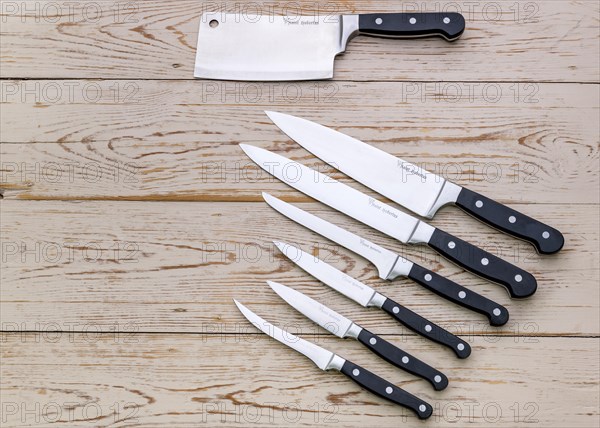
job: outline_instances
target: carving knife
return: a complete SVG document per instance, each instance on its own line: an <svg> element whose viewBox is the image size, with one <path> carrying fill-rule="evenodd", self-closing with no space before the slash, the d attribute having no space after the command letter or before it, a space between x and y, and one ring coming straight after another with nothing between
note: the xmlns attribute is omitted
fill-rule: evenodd
<svg viewBox="0 0 600 428"><path fill-rule="evenodd" d="M270 174L294 188L363 223L407 244L426 244L443 256L472 272L506 287L512 297L524 298L531 295L537 290L537 283L533 275L471 244L426 223L355 189L307 167L284 157L260 148L240 143L242 150L259 166Z"/></svg>
<svg viewBox="0 0 600 428"><path fill-rule="evenodd" d="M369 286L353 278L330 265L306 253L293 245L275 242L275 244L283 254L304 270L333 289L364 307L376 307L383 310L409 329L422 336L452 349L459 358L464 359L470 355L471 349L468 344L456 336L389 298L379 293ZM295 254L292 258L286 253L291 247Z"/></svg>
<svg viewBox="0 0 600 428"><path fill-rule="evenodd" d="M444 374L385 340L317 301L295 290L275 282L267 281L268 285L285 301L291 306L308 318L331 333L340 338L352 338L360 342L370 350L392 364L399 368L422 378L430 382L435 390L444 390L448 384L448 379Z"/></svg>
<svg viewBox="0 0 600 428"><path fill-rule="evenodd" d="M550 254L558 252L564 245L564 236L557 230L506 206L466 188L462 187L428 171L356 139L329 128L304 119L276 112L266 112L272 121L287 135L307 150L352 178L419 215L426 218L432 218L441 207L448 204L455 204L469 214L495 228L533 244L540 254Z"/></svg>
<svg viewBox="0 0 600 428"><path fill-rule="evenodd" d="M506 324L509 318L509 312L505 307L450 280L432 271L410 261L393 252L292 205L263 192L263 198L271 207L292 220L362 256L373 263L377 267L380 279L392 280L400 276L408 277L420 285L449 300L461 306L487 316L492 326L500 326Z"/></svg>
<svg viewBox="0 0 600 428"><path fill-rule="evenodd" d="M433 409L429 404L358 365L335 354L315 344L284 331L261 318L236 300L234 301L239 310L253 325L264 333L307 357L312 361L322 370L335 370L339 371L364 388L377 395L414 411L420 419L426 419L431 416Z"/></svg>
<svg viewBox="0 0 600 428"><path fill-rule="evenodd" d="M270 81L327 79L333 77L334 58L345 51L349 40L358 34L392 38L407 38L439 36L449 41L457 40L465 29L465 19L460 13L384 13L352 15L306 16L288 16L233 14L211 12L203 14L200 20L194 73L195 77L212 79Z"/></svg>

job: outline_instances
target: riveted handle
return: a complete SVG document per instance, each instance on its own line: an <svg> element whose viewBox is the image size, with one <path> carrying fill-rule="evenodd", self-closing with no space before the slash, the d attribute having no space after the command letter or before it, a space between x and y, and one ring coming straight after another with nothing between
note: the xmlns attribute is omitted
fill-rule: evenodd
<svg viewBox="0 0 600 428"><path fill-rule="evenodd" d="M383 37L406 38L438 36L450 41L456 40L461 36L465 29L465 18L459 13L376 13L372 14L359 14L359 30L361 34Z"/></svg>

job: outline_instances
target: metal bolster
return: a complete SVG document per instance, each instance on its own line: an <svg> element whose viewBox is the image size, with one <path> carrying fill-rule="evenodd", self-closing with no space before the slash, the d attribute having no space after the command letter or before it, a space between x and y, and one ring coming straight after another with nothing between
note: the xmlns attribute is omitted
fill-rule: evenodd
<svg viewBox="0 0 600 428"><path fill-rule="evenodd" d="M366 306L369 307L374 306L378 308L381 308L387 299L386 297L377 292L375 292L375 293L369 302Z"/></svg>
<svg viewBox="0 0 600 428"><path fill-rule="evenodd" d="M456 202L457 199L462 188L455 184L446 180L443 185L438 196L425 216L427 218L432 218L435 214L442 206Z"/></svg>
<svg viewBox="0 0 600 428"><path fill-rule="evenodd" d="M324 370L329 370L333 369L334 370L341 371L342 368L346 360L336 354L334 354L331 360L327 365Z"/></svg>
<svg viewBox="0 0 600 428"><path fill-rule="evenodd" d="M357 339L363 328L354 323L353 322L343 337L348 338L352 338Z"/></svg>
<svg viewBox="0 0 600 428"><path fill-rule="evenodd" d="M415 229L409 238L408 243L428 243L435 230L434 227L422 221L419 221Z"/></svg>
<svg viewBox="0 0 600 428"><path fill-rule="evenodd" d="M388 280L393 280L401 276L408 276L414 264L410 261L400 256L398 256L392 268L388 274L385 279Z"/></svg>
<svg viewBox="0 0 600 428"><path fill-rule="evenodd" d="M340 42L341 52L345 51L348 42L354 37L358 35L359 29L359 20L358 15L341 15L342 25L341 24L342 31L340 37L341 37Z"/></svg>

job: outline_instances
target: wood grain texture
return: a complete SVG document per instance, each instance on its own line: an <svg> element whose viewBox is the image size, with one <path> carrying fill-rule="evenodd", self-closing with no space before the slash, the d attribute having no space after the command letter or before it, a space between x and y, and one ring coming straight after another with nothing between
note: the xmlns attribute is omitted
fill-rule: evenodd
<svg viewBox="0 0 600 428"><path fill-rule="evenodd" d="M599 77L598 3L592 0L539 2L521 1L509 2L467 2L441 1L429 5L418 2L402 4L364 0L336 2L318 2L307 0L292 2L265 2L237 1L203 2L188 0L121 2L103 0L92 3L79 2L57 7L50 0L35 2L27 11L21 3L4 2L2 49L2 77L35 78L67 78L192 79L199 20L204 11L239 12L243 16L256 12L280 14L284 13L310 15L320 11L325 14L414 11L461 10L467 19L467 29L459 41L450 46L444 40L400 41L360 37L351 42L346 53L337 59L335 78L341 80L413 80L417 75L419 80L456 81L530 81L597 82ZM38 46L44 46L44 55L39 55Z"/></svg>
<svg viewBox="0 0 600 428"><path fill-rule="evenodd" d="M533 299L510 301L504 289L463 271L425 247L404 245L316 203L299 204L305 209L400 253L506 305L512 316L511 323L502 329L489 328L484 318L449 303L406 279L388 283L378 279L373 265L285 218L264 203L197 203L121 202L5 201L3 208L4 235L11 238L3 241L6 262L2 270L2 281L12 285L2 291L2 321L11 325L69 323L109 330L113 321L132 323L141 331L173 331L200 332L205 328L225 328L244 320L232 304L232 298L244 298L250 303L261 305L305 328L312 326L276 296L264 283L268 279L280 281L310 294L378 332L395 333L403 328L379 310L366 310L323 286L278 254L271 240L281 240L300 245L305 251L314 252L346 272L382 290L433 321L463 334L597 335L598 331L598 284L600 260L596 205L524 205L520 207L528 214L542 218L566 233L566 248L554 257L539 257L530 245L493 231L453 207L441 212L433 224L485 248L530 271L539 279L539 290Z"/></svg>
<svg viewBox="0 0 600 428"><path fill-rule="evenodd" d="M34 335L3 334L2 362L3 398L8 426L29 424L47 426L60 422L60 426L199 426L340 426L349 427L415 425L417 420L409 412L363 390L339 373L319 371L309 360L267 337L244 330L232 335L136 335L133 341L127 336L60 335L35 339ZM369 352L356 342L320 336L311 338L321 345L387 378L392 382L431 403L435 414L423 425L435 427L477 425L591 427L597 422L599 393L597 356L599 349L597 339L534 338L524 342L504 337L493 343L478 337L473 342L474 354L468 361L435 354L431 346L423 347L421 355L448 375L451 385L444 391L435 393L427 383L398 370ZM389 336L390 341L401 345L401 337ZM558 377L548 376L560 369L565 375ZM27 402L30 413L25 412L23 402ZM40 345L47 350L39 353ZM522 358L533 354L537 358ZM563 364L568 355L569 365Z"/></svg>

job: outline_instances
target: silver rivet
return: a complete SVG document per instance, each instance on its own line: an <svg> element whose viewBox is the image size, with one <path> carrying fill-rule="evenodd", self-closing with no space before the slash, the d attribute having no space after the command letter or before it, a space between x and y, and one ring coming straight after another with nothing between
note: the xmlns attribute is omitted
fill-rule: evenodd
<svg viewBox="0 0 600 428"><path fill-rule="evenodd" d="M421 412L425 412L426 408L426 406L422 404L419 407L419 411Z"/></svg>
<svg viewBox="0 0 600 428"><path fill-rule="evenodd" d="M431 281L432 277L430 274L426 274L424 277L426 281Z"/></svg>
<svg viewBox="0 0 600 428"><path fill-rule="evenodd" d="M465 349L464 345L461 343L460 343L457 345L457 349L461 351Z"/></svg>
<svg viewBox="0 0 600 428"><path fill-rule="evenodd" d="M431 325L427 324L425 327L425 331L427 332L431 332L432 329Z"/></svg>
<svg viewBox="0 0 600 428"><path fill-rule="evenodd" d="M412 17L409 19L410 24L413 24L413 26L416 22L416 18Z"/></svg>
<svg viewBox="0 0 600 428"><path fill-rule="evenodd" d="M448 246L450 249L454 249L456 246L455 242L454 241L450 241L448 244Z"/></svg>
<svg viewBox="0 0 600 428"><path fill-rule="evenodd" d="M545 230L542 234L542 236L544 239L548 239L550 237L550 233L546 231Z"/></svg>
<svg viewBox="0 0 600 428"><path fill-rule="evenodd" d="M443 21L445 24L449 24L450 23L450 19L449 17L445 17L444 16Z"/></svg>
<svg viewBox="0 0 600 428"><path fill-rule="evenodd" d="M397 314L398 312L399 314L399 308L397 307L395 307L392 309L393 313Z"/></svg>
<svg viewBox="0 0 600 428"><path fill-rule="evenodd" d="M501 310L499 308L495 308L493 311L493 313L495 316L499 316L501 314Z"/></svg>
<svg viewBox="0 0 600 428"><path fill-rule="evenodd" d="M382 18L377 18L375 21L375 22L377 25L381 25L383 22Z"/></svg>
<svg viewBox="0 0 600 428"><path fill-rule="evenodd" d="M477 200L475 204L477 208L479 208L483 207L483 202L481 200Z"/></svg>
<svg viewBox="0 0 600 428"><path fill-rule="evenodd" d="M518 275L515 275L515 281L517 282L521 282L523 278L522 277L520 274L516 274Z"/></svg>
<svg viewBox="0 0 600 428"><path fill-rule="evenodd" d="M386 392L387 394L391 394L393 392L393 388L389 386L387 387L386 388Z"/></svg>
<svg viewBox="0 0 600 428"><path fill-rule="evenodd" d="M436 375L434 378L434 381L437 383L441 382L442 379L440 375Z"/></svg>
<svg viewBox="0 0 600 428"><path fill-rule="evenodd" d="M375 345L377 342L378 341L374 338L371 338L369 341L371 345Z"/></svg>
<svg viewBox="0 0 600 428"><path fill-rule="evenodd" d="M361 372L357 369L354 369L352 372L352 373L354 376L358 376L360 373Z"/></svg>
<svg viewBox="0 0 600 428"><path fill-rule="evenodd" d="M466 296L466 292L464 291L460 291L458 294L458 295L460 299L464 299Z"/></svg>
<svg viewBox="0 0 600 428"><path fill-rule="evenodd" d="M403 356L402 358L402 362L405 364L407 364L409 362L409 358L407 356Z"/></svg>
<svg viewBox="0 0 600 428"><path fill-rule="evenodd" d="M487 266L489 264L489 260L486 258L482 258L481 260L481 264L485 266Z"/></svg>
<svg viewBox="0 0 600 428"><path fill-rule="evenodd" d="M510 223L515 223L516 221L516 217L514 216L510 216L509 219L508 219Z"/></svg>

